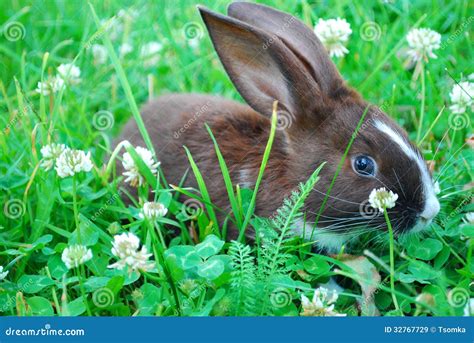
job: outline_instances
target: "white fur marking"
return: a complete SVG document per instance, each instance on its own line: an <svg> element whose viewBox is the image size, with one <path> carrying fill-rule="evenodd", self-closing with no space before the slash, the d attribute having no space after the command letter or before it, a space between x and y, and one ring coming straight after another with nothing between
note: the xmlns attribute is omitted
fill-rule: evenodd
<svg viewBox="0 0 474 343"><path fill-rule="evenodd" d="M242 168L238 173L238 181L239 185L243 188L252 188L253 184L253 183L251 180L251 171L250 169Z"/></svg>
<svg viewBox="0 0 474 343"><path fill-rule="evenodd" d="M433 182L428 171L426 164L420 155L411 148L411 147L399 133L381 121L375 121L375 127L390 137L409 158L415 161L421 173L423 186L423 193L425 196L425 205L423 210L420 214L420 216L425 222L423 226L427 226L438 213L440 209L440 205L435 193Z"/></svg>
<svg viewBox="0 0 474 343"><path fill-rule="evenodd" d="M312 240L316 241L315 246L325 249L329 252L334 253L338 253L341 249L344 244L355 237L349 234L334 233L330 231L323 228L315 228L314 233ZM292 228L293 232L304 239L310 239L313 228L314 223L306 222L306 223L301 219L297 219L294 224Z"/></svg>

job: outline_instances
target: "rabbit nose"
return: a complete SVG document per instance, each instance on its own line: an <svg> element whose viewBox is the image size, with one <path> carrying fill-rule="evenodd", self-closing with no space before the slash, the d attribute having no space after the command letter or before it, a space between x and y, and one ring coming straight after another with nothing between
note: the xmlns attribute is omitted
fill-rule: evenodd
<svg viewBox="0 0 474 343"><path fill-rule="evenodd" d="M425 222L429 222L439 213L440 209L440 205L438 199L434 196L430 196L426 201L425 206L423 210L420 214L420 218Z"/></svg>

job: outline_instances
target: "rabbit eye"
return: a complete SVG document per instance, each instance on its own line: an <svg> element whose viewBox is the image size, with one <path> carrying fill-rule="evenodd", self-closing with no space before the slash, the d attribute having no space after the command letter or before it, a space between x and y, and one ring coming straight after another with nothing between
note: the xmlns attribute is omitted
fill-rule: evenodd
<svg viewBox="0 0 474 343"><path fill-rule="evenodd" d="M365 155L361 155L356 157L353 159L353 168L355 172L362 176L374 176L375 174L376 168L376 164L374 160L370 157Z"/></svg>

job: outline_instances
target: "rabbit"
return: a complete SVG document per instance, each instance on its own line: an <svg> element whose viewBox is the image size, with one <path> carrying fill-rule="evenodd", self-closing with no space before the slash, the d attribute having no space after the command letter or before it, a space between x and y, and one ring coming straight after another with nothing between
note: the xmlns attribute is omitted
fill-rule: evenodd
<svg viewBox="0 0 474 343"><path fill-rule="evenodd" d="M384 216L367 215L362 209L374 188L385 187L399 195L396 206L388 211L396 234L417 232L427 228L440 209L430 172L420 152L409 140L406 132L376 106L370 105L353 89L346 84L322 44L310 28L293 16L262 5L236 1L228 6L228 17L202 7L198 8L222 65L247 105L217 96L197 94L168 94L152 100L144 106L141 113L161 163L161 167L169 183L178 184L190 166L183 145L189 149L203 176L213 203L221 209L219 220L222 221L230 210L227 194L212 141L203 124L209 124L228 166L233 184L239 184L241 188L254 188L271 127L272 104L277 100L279 120L270 156L258 191L255 215L270 217L298 185L306 180L321 163L326 162L320 174L320 179L305 202L305 220L298 220L292 229L295 235L309 234L337 167L363 113L368 108L366 115L345 160L322 213L313 238L319 248L336 251L353 239L358 227L366 227L372 230L386 230ZM126 125L117 141L128 140L135 146L146 146L132 118ZM185 186L198 188L191 171L185 181ZM230 238L235 238L238 233L234 227L229 233ZM251 239L254 233L250 227L246 232Z"/></svg>

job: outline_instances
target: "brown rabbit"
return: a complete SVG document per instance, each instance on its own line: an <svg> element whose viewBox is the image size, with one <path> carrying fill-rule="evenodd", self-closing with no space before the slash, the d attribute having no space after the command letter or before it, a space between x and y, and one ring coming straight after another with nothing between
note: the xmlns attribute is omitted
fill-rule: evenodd
<svg viewBox="0 0 474 343"><path fill-rule="evenodd" d="M229 168L233 183L250 189L254 186L270 130L270 117L274 100L278 100L279 125L266 170L258 192L256 214L269 217L281 204L283 200L323 162L327 162L321 173L321 179L306 202L306 223L314 222L337 166L365 109L368 105L359 94L345 84L327 52L312 30L292 16L262 5L238 2L229 5L227 17L198 7L222 64L248 106L216 96L195 94L175 94L163 96L144 105L142 115L168 182L177 184L189 166L183 147L188 147L202 172L213 202L219 207L230 212L226 191L212 142L203 124L210 125ZM368 215L363 209L373 188L386 187L399 195L396 206L389 211L396 232L401 233L420 230L429 225L440 209L433 189L432 180L426 165L417 148L410 143L405 132L376 106L370 106L360 131L354 141L322 214L314 237L321 248L336 250L345 242L356 235L360 226L376 229L385 229L383 216ZM133 118L127 124L119 140L129 140L134 146L145 146ZM301 221L294 226L295 234L302 234L305 224ZM186 185L196 187L195 178L189 176ZM311 223L306 230L310 233Z"/></svg>

